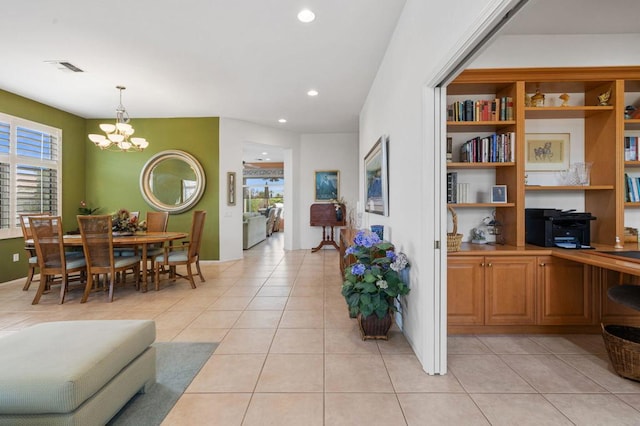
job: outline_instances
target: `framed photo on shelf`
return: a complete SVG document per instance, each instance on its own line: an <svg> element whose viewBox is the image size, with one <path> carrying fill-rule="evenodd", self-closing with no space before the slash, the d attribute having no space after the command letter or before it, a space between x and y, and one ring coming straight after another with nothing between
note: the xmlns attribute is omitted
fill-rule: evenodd
<svg viewBox="0 0 640 426"><path fill-rule="evenodd" d="M339 170L323 170L321 171L315 171L315 201L326 201L337 200L339 197Z"/></svg>
<svg viewBox="0 0 640 426"><path fill-rule="evenodd" d="M569 167L569 159L570 137L569 133L529 133L525 135L525 171L552 171L567 170Z"/></svg>
<svg viewBox="0 0 640 426"><path fill-rule="evenodd" d="M491 189L491 203L506 203L507 201L507 186L505 185L494 185Z"/></svg>
<svg viewBox="0 0 640 426"><path fill-rule="evenodd" d="M365 176L364 176L366 200L365 205L365 211L371 213L388 216L389 205L388 180L388 156L387 152L388 146L388 138L383 135L376 142L364 158L364 168Z"/></svg>

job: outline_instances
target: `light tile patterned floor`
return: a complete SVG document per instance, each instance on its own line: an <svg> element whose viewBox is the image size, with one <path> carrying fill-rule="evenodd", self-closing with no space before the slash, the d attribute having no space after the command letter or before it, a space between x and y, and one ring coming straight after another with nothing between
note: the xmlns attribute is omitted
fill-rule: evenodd
<svg viewBox="0 0 640 426"><path fill-rule="evenodd" d="M54 320L143 318L156 320L159 341L215 341L221 343L166 419L164 425L371 425L592 425L640 425L640 384L618 377L611 370L600 336L452 336L449 340L449 374L442 376L427 376L400 331L394 330L388 342L362 342L354 320L349 319L339 289L338 253L334 250L285 252L282 248L282 234L276 234L246 253L244 260L202 265L206 281L193 291L185 280L162 283L160 292L137 293L133 288L117 288L114 303L107 303L105 294L93 293L86 304L79 304L80 290L71 290L64 305L57 305L57 294L45 294L38 306L31 306L36 284L27 293L21 290L23 279L0 285L0 337L34 324Z"/></svg>

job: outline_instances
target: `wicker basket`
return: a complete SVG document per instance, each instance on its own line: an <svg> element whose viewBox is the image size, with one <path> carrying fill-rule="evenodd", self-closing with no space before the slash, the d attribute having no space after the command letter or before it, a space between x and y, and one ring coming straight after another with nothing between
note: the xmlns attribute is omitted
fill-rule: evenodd
<svg viewBox="0 0 640 426"><path fill-rule="evenodd" d="M640 328L620 325L602 325L602 334L607 352L610 360L616 373L621 376L633 380L640 381Z"/></svg>
<svg viewBox="0 0 640 426"><path fill-rule="evenodd" d="M458 251L460 248L463 235L457 233L457 214L451 206L448 206L448 210L452 213L453 227L452 232L447 234L447 250L453 252Z"/></svg>

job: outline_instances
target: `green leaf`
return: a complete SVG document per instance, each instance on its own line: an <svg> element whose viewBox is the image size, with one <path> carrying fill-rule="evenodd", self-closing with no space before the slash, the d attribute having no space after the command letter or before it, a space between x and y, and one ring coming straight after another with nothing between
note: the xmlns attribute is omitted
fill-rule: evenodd
<svg viewBox="0 0 640 426"><path fill-rule="evenodd" d="M368 294L362 294L360 297L360 302L364 304L371 304L371 296Z"/></svg>

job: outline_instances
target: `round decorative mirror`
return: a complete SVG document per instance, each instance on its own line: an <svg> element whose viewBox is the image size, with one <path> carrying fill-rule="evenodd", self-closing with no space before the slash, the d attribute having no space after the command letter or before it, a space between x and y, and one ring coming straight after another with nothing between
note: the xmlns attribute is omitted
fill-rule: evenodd
<svg viewBox="0 0 640 426"><path fill-rule="evenodd" d="M176 150L167 150L156 154L147 161L142 170L140 177L140 187L143 197L148 204L161 211L166 211L172 214L180 213L189 210L198 202L204 193L205 185L205 178L204 171L197 159L187 152Z"/></svg>

